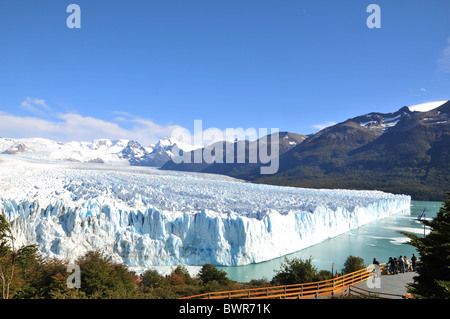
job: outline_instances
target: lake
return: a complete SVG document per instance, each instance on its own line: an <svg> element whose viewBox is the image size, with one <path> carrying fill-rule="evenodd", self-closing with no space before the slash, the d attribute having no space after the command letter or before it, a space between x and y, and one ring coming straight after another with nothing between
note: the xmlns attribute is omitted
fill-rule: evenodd
<svg viewBox="0 0 450 319"><path fill-rule="evenodd" d="M331 271L334 263L334 272L341 270L347 257L351 255L363 258L366 264L371 264L374 257L381 262L387 262L390 257L397 257L404 254L410 259L413 253L417 253L415 247L407 244L408 238L399 233L403 231L423 236L424 232L424 225L416 219L426 207L426 219L435 217L443 202L411 201L411 212L385 218L368 224L361 227L286 256L260 263L233 267L216 267L227 272L229 279L241 282L247 282L253 279L266 279L271 280L275 273L279 269L285 258L298 258L307 259L311 257L313 265L320 270L327 270Z"/></svg>

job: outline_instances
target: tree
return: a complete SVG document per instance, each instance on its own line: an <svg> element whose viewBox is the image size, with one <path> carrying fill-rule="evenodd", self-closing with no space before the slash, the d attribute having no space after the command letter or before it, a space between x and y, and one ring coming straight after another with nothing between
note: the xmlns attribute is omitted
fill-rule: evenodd
<svg viewBox="0 0 450 319"><path fill-rule="evenodd" d="M27 256L28 257L35 254L36 250L32 245L28 246L24 246L16 250L15 245L15 240L10 225L2 213L0 216L0 274L2 290L2 299L9 299L10 297L11 286L16 274L16 266L19 261L19 265L26 265Z"/></svg>
<svg viewBox="0 0 450 319"><path fill-rule="evenodd" d="M2 295L3 299L8 299L10 286L14 276L14 254L11 253L11 249L9 245L9 241L13 238L9 224L4 217L2 213L0 216L0 273L2 288Z"/></svg>
<svg viewBox="0 0 450 319"><path fill-rule="evenodd" d="M87 297L94 298L131 298L135 290L134 280L132 274L128 271L124 265L113 263L110 258L104 257L102 253L98 251L91 251L88 252L77 260L76 264L80 266L81 272L81 290L85 293Z"/></svg>
<svg viewBox="0 0 450 319"><path fill-rule="evenodd" d="M230 281L230 280L227 276L226 272L222 270L218 270L217 268L210 264L205 264L201 269L199 272L198 277L203 283L204 284L206 284L212 281L216 281L222 285L227 285Z"/></svg>
<svg viewBox="0 0 450 319"><path fill-rule="evenodd" d="M276 274L272 280L276 285L284 285L304 283L316 281L318 277L318 273L317 268L312 265L312 258L305 260L300 259L302 258L294 258L289 260L286 256L280 270L276 272Z"/></svg>
<svg viewBox="0 0 450 319"><path fill-rule="evenodd" d="M142 275L142 277L141 286L145 293L151 289L167 286L167 279L163 276L159 274L156 270L152 270L150 269L145 271Z"/></svg>
<svg viewBox="0 0 450 319"><path fill-rule="evenodd" d="M34 278L30 284L34 289L34 296L29 296L32 298L40 298L51 299L56 298L61 299L63 295L68 294L70 289L67 286L67 270L68 262L54 258L43 261L35 271Z"/></svg>
<svg viewBox="0 0 450 319"><path fill-rule="evenodd" d="M13 298L17 299L30 298L35 298L38 294L38 285L35 285L41 277L41 270L43 263L43 259L38 252L38 249L36 245L30 245L22 248L16 259L16 264L14 280L12 287L13 293Z"/></svg>
<svg viewBox="0 0 450 319"><path fill-rule="evenodd" d="M414 277L414 283L410 284L408 288L412 294L419 298L450 299L450 204L450 193L448 193L449 197L445 200L436 217L431 220L420 220L424 225L429 227L430 231L427 235L423 237L413 234L401 232L410 239L409 244L417 248L420 261L416 266L418 276Z"/></svg>
<svg viewBox="0 0 450 319"><path fill-rule="evenodd" d="M351 255L349 256L348 256L344 264L344 268L341 270L343 274L347 274L366 268L363 258L357 257Z"/></svg>
<svg viewBox="0 0 450 319"><path fill-rule="evenodd" d="M189 272L185 266L179 265L172 271L168 278L169 280L171 276L178 277L181 279L181 283L182 282L189 285L195 284L195 280L191 277Z"/></svg>

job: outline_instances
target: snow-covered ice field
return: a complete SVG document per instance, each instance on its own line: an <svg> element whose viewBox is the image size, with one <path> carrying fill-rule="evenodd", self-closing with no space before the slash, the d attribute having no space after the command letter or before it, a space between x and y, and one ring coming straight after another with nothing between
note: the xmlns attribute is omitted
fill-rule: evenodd
<svg viewBox="0 0 450 319"><path fill-rule="evenodd" d="M0 155L0 210L12 224L18 244L37 244L40 251L46 257L66 258L72 260L89 250L100 249L115 261L124 263L130 267L168 266L181 264L193 266L207 264L234 266L260 262L282 256L302 249L384 217L410 210L410 197L374 191L330 190L316 190L253 184L218 175L163 171L153 168L101 164L40 161L9 155Z"/></svg>

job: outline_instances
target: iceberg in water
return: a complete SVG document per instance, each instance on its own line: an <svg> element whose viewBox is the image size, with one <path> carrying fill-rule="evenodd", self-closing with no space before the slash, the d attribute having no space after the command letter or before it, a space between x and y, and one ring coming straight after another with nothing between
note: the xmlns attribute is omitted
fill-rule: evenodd
<svg viewBox="0 0 450 319"><path fill-rule="evenodd" d="M377 191L335 190L317 190L254 184L240 181L224 176L159 170L154 168L99 165L94 163L48 163L22 159L3 154L0 158L0 211L12 225L17 245L36 244L40 252L47 258L55 257L73 260L90 250L99 249L116 261L131 267L142 267L170 265L202 265L206 263L234 266L260 262L286 255L359 227L367 223L410 209L410 197L405 195L395 195Z"/></svg>

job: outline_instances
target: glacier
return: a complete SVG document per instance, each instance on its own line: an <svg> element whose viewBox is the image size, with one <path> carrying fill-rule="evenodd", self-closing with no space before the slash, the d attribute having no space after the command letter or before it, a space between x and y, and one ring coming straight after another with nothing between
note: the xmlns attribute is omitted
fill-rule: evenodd
<svg viewBox="0 0 450 319"><path fill-rule="evenodd" d="M169 266L174 265L199 266L208 263L219 266L234 266L261 262L295 252L366 224L401 212L409 212L411 199L408 195L396 195L378 191L307 189L255 184L238 180L226 176L161 170L154 168L90 163L51 162L0 154L0 211L11 224L17 247L22 245L36 244L43 257L73 260L91 250L100 250L114 261L122 263L129 267Z"/></svg>

